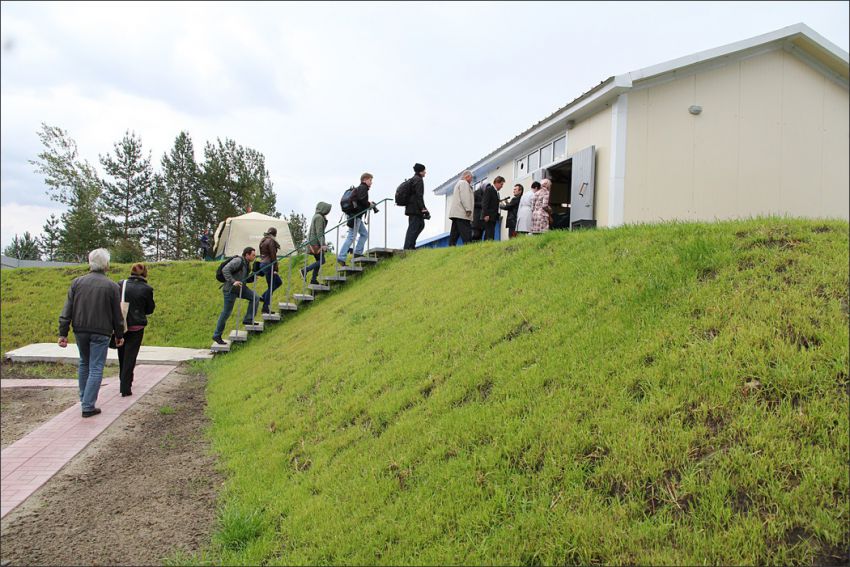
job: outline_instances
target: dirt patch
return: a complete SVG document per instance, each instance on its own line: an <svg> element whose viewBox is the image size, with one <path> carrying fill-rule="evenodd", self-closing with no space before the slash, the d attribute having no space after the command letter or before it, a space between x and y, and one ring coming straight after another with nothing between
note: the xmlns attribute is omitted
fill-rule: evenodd
<svg viewBox="0 0 850 567"><path fill-rule="evenodd" d="M177 369L123 414L102 434L29 499L3 519L0 540L3 562L9 561L12 565L139 565L162 564L163 559L180 551L195 552L208 544L215 520L215 495L222 481L204 435L208 422L205 414L204 377Z"/></svg>
<svg viewBox="0 0 850 567"><path fill-rule="evenodd" d="M78 388L67 388L47 387L31 388L0 388L0 447L5 448L26 435L42 424L73 405L79 402Z"/></svg>

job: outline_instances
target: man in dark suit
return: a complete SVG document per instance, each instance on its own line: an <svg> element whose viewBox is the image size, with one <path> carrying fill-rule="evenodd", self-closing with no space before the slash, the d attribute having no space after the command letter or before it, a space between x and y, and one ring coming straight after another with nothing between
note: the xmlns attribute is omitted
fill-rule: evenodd
<svg viewBox="0 0 850 567"><path fill-rule="evenodd" d="M483 235L482 240L495 240L495 228L496 224L499 220L499 192L506 181L502 176L498 176L493 180L493 184L487 184L483 191L481 206L481 217L483 224Z"/></svg>

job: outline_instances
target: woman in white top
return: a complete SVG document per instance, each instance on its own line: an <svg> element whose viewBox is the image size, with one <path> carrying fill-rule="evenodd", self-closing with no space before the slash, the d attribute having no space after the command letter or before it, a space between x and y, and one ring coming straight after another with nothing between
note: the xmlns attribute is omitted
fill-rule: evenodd
<svg viewBox="0 0 850 567"><path fill-rule="evenodd" d="M533 191L524 191L519 203L517 216L516 233L519 234L526 234L531 231L532 219L532 209ZM539 187L539 183L535 181L532 184L532 188Z"/></svg>

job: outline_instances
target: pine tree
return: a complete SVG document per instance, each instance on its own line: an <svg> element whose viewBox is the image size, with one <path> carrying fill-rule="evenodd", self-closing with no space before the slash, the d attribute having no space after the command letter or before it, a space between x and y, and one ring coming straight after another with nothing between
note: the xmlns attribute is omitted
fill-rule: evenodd
<svg viewBox="0 0 850 567"><path fill-rule="evenodd" d="M21 260L40 260L40 253L38 239L33 237L27 230L21 238L15 233L12 243L4 249L4 255Z"/></svg>
<svg viewBox="0 0 850 567"><path fill-rule="evenodd" d="M47 261L54 261L58 259L58 251L61 235L60 233L61 229L59 219L52 213L43 226L43 231L40 239L41 247L41 251Z"/></svg>
<svg viewBox="0 0 850 567"><path fill-rule="evenodd" d="M62 214L60 234L58 249L58 256L66 261L85 262L90 251L102 247L107 247L109 241L110 227L102 222L102 212L98 210L98 202L99 192L96 188L80 192L70 201L68 211Z"/></svg>
<svg viewBox="0 0 850 567"><path fill-rule="evenodd" d="M293 209L289 217L288 224L293 243L296 248L300 246L305 242L307 234L307 223L305 215L296 213Z"/></svg>
<svg viewBox="0 0 850 567"><path fill-rule="evenodd" d="M128 239L135 229L148 230L144 225L146 214L149 210L149 201L154 182L154 175L151 165L150 151L147 158L143 157L142 142L135 134L127 131L121 141L114 144L114 155L100 156L100 162L112 180L103 182L104 188L102 198L105 211L117 221L122 239Z"/></svg>
<svg viewBox="0 0 850 567"><path fill-rule="evenodd" d="M193 144L188 132L182 131L177 137L170 154L164 154L161 160L165 197L170 207L169 239L174 240L171 244L172 252L171 257L178 259L193 256L196 245L195 234L202 232L209 225L199 217L197 208L203 207L200 178L200 171L195 160Z"/></svg>

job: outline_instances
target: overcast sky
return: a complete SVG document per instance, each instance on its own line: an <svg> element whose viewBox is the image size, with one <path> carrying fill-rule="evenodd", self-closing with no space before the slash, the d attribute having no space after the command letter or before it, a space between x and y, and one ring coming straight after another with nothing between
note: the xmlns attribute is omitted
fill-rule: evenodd
<svg viewBox="0 0 850 567"><path fill-rule="evenodd" d="M373 200L393 196L397 183L411 175L414 162L426 164L426 203L434 215L420 238L443 233L443 198L432 195L433 188L608 77L803 22L844 50L848 50L848 2L715 2L465 3L417 2L403 3L93 2L3 2L0 8L2 179L2 247L27 230L37 236L48 214L64 210L46 196L43 180L27 162L43 150L36 134L42 122L66 129L77 143L82 157L101 169L97 156L111 152L126 130L136 131L156 167L182 129L190 133L200 163L205 142L228 138L264 153L281 213L296 211L310 218L319 199L333 203L332 221L338 220L340 195L366 170L374 174ZM401 246L406 223L401 208L390 206L390 246ZM373 231L373 245L383 245L383 218Z"/></svg>

